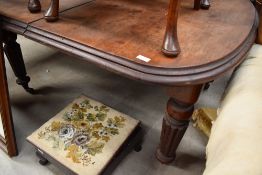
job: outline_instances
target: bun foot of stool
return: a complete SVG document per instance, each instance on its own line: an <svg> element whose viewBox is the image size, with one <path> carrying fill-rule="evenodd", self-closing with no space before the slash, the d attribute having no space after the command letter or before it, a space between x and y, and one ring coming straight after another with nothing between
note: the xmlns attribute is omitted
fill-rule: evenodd
<svg viewBox="0 0 262 175"><path fill-rule="evenodd" d="M50 162L45 158L43 157L42 153L38 150L37 149L36 154L39 159L39 163L44 166L48 164Z"/></svg>
<svg viewBox="0 0 262 175"><path fill-rule="evenodd" d="M48 164L49 163L48 160L43 158L44 159L40 159L39 162L40 164L44 166Z"/></svg>
<svg viewBox="0 0 262 175"><path fill-rule="evenodd" d="M142 150L142 145L140 144L134 147L134 151L139 152Z"/></svg>

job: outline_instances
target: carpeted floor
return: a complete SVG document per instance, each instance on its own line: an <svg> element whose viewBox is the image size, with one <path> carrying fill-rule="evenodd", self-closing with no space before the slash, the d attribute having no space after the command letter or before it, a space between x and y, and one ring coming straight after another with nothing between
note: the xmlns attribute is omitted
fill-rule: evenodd
<svg viewBox="0 0 262 175"><path fill-rule="evenodd" d="M23 38L17 39L21 45L27 69L28 74L31 78L30 86L34 88L38 91L38 95L31 95L27 93L19 86L15 84L15 77L9 66L8 62L6 63L12 109L19 153L19 156L10 159L0 150L0 175L58 175L62 174L54 165L42 166L38 163L38 159L35 155L34 148L26 141L26 137L39 127L58 112L80 94L84 94L90 97L108 105L141 121L145 132L145 140L143 145L143 149L140 153L134 152L130 153L120 164L112 174L117 175L144 175L148 174L153 175L201 175L205 166L205 147L207 140L203 134L190 125L178 149L176 161L168 165L163 165L156 160L154 154L159 141L162 119L164 112L166 102L168 98L161 87L145 84L127 79L101 69L95 66L41 45ZM197 106L217 107L227 81L229 77L228 75L214 82L208 91L203 92Z"/></svg>

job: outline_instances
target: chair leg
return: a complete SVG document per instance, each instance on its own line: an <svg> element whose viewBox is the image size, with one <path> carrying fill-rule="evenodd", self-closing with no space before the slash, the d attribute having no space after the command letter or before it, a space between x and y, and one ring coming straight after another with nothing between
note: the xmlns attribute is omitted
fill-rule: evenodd
<svg viewBox="0 0 262 175"><path fill-rule="evenodd" d="M29 0L28 3L28 10L32 13L36 13L41 11L41 4L39 0Z"/></svg>
<svg viewBox="0 0 262 175"><path fill-rule="evenodd" d="M4 51L13 70L15 75L17 78L16 82L18 83L16 84L23 86L23 87L27 92L32 93L35 91L27 85L29 84L30 78L27 74L23 58L20 46L16 41L17 37L18 36L14 33L6 31L4 31Z"/></svg>
<svg viewBox="0 0 262 175"><path fill-rule="evenodd" d="M180 52L180 48L177 36L177 25L178 13L180 8L181 0L170 0L169 5L167 21L166 29L163 43L162 47L162 51L166 56L173 57L177 56Z"/></svg>
<svg viewBox="0 0 262 175"><path fill-rule="evenodd" d="M54 21L58 20L59 16L59 0L52 0L48 9L45 14L45 17L46 21L50 22L54 22Z"/></svg>
<svg viewBox="0 0 262 175"><path fill-rule="evenodd" d="M194 8L195 10L199 10L201 6L201 0L194 0Z"/></svg>
<svg viewBox="0 0 262 175"><path fill-rule="evenodd" d="M204 9L208 10L210 8L210 4L209 0L201 0L200 7L201 5L201 9Z"/></svg>

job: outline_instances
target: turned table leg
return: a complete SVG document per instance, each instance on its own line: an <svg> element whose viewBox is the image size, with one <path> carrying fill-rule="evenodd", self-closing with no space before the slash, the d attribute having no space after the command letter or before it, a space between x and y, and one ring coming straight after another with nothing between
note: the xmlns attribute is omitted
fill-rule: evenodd
<svg viewBox="0 0 262 175"><path fill-rule="evenodd" d="M166 56L173 57L177 56L180 52L180 48L177 36L177 24L178 14L180 7L181 0L170 0L169 5L167 20L166 30L165 32L164 39L162 47L162 51Z"/></svg>
<svg viewBox="0 0 262 175"><path fill-rule="evenodd" d="M58 20L59 16L59 0L52 0L48 9L45 14L45 18L48 22L52 22Z"/></svg>
<svg viewBox="0 0 262 175"><path fill-rule="evenodd" d="M177 148L187 128L192 114L194 109L194 105L198 99L199 96L202 89L202 85L191 85L193 86L177 87L169 87L167 91L170 98L168 101L167 106L166 113L163 120L162 129L159 148L157 150L156 156L159 161L163 163L170 163L175 159L176 153Z"/></svg>
<svg viewBox="0 0 262 175"><path fill-rule="evenodd" d="M16 84L22 85L25 90L30 93L33 93L33 89L28 86L28 84L30 80L30 78L27 74L23 58L21 49L19 44L16 42L17 36L16 34L8 31L4 31L4 51L13 70L17 78L16 82L18 83Z"/></svg>
<svg viewBox="0 0 262 175"><path fill-rule="evenodd" d="M32 13L40 12L41 10L41 4L39 0L29 0L28 3L28 10Z"/></svg>

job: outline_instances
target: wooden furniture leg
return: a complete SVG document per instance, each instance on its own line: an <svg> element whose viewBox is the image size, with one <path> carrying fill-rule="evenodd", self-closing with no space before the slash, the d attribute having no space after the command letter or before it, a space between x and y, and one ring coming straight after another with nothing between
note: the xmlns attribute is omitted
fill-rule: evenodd
<svg viewBox="0 0 262 175"><path fill-rule="evenodd" d="M163 163L170 163L175 159L176 153L177 148L187 128L192 114L194 109L194 105L198 99L202 89L202 85L191 85L193 86L177 87L169 87L167 91L170 98L168 101L167 106L166 113L163 120L162 129L159 148L157 149L156 156L159 161Z"/></svg>
<svg viewBox="0 0 262 175"><path fill-rule="evenodd" d="M167 20L166 30L165 32L164 39L162 47L162 51L166 56L173 57L177 56L180 52L180 48L177 36L177 25L178 13L180 8L181 0L170 0L169 5Z"/></svg>
<svg viewBox="0 0 262 175"><path fill-rule="evenodd" d="M28 10L32 13L36 13L41 11L41 4L39 0L29 0L28 3Z"/></svg>
<svg viewBox="0 0 262 175"><path fill-rule="evenodd" d="M162 46L162 50L163 54L169 57L176 57L181 52L178 40L177 33L177 25L178 15L181 3L181 0L170 0L169 5L168 12L166 29ZM210 7L209 0L194 0L194 9L199 10L200 8L207 9Z"/></svg>
<svg viewBox="0 0 262 175"><path fill-rule="evenodd" d="M204 9L208 10L210 8L210 4L209 0L201 0L200 7L201 5L201 9Z"/></svg>
<svg viewBox="0 0 262 175"><path fill-rule="evenodd" d="M8 31L4 31L4 35L3 39L4 43L4 51L14 72L15 76L16 74L17 79L16 81L18 85L22 85L25 90L30 93L33 93L34 91L33 89L28 86L28 84L30 80L30 78L27 74L23 58L21 49L19 44L16 42L17 36L16 34Z"/></svg>
<svg viewBox="0 0 262 175"><path fill-rule="evenodd" d="M194 0L194 8L195 10L199 10L201 6L201 0Z"/></svg>
<svg viewBox="0 0 262 175"><path fill-rule="evenodd" d="M45 17L46 21L50 22L54 22L54 21L58 20L59 16L59 0L52 0L48 9L45 14Z"/></svg>

